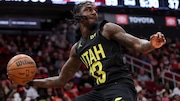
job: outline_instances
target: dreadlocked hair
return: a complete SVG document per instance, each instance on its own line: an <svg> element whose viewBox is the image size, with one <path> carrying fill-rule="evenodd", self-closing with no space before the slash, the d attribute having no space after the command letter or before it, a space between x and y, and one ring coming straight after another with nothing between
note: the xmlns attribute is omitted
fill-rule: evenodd
<svg viewBox="0 0 180 101"><path fill-rule="evenodd" d="M76 24L80 18L79 19L79 15L76 14L80 13L81 8L86 4L89 3L93 3L90 1L84 1L86 2L82 2L74 6L73 10L71 12L73 16L73 19L66 19L67 21L72 23Z"/></svg>

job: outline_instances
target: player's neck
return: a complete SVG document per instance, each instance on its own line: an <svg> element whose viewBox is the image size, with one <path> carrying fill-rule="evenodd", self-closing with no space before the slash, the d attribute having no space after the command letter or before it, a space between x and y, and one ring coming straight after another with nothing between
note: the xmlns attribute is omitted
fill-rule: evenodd
<svg viewBox="0 0 180 101"><path fill-rule="evenodd" d="M92 32L96 27L96 25L92 26L94 25L90 26L88 26L80 25L80 28L83 39L84 38L88 37L88 35L92 33Z"/></svg>
<svg viewBox="0 0 180 101"><path fill-rule="evenodd" d="M83 38L89 37L88 36L90 33L91 32L89 28L85 27L80 27L81 33Z"/></svg>

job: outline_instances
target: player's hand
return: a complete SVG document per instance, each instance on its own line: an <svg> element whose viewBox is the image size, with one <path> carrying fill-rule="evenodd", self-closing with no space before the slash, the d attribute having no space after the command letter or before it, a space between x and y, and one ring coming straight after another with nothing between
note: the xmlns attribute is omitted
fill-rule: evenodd
<svg viewBox="0 0 180 101"><path fill-rule="evenodd" d="M166 40L164 36L161 32L156 32L158 33L154 34L150 37L150 41L151 45L155 48L159 48L165 44L166 42Z"/></svg>
<svg viewBox="0 0 180 101"><path fill-rule="evenodd" d="M16 84L18 83L16 83L8 76L8 72L7 74L8 78L11 82L12 84ZM28 84L25 83L23 84L18 84L19 85L26 86Z"/></svg>
<svg viewBox="0 0 180 101"><path fill-rule="evenodd" d="M11 82L12 83L14 83L14 81L12 81L8 74L9 73L6 74L8 78Z"/></svg>

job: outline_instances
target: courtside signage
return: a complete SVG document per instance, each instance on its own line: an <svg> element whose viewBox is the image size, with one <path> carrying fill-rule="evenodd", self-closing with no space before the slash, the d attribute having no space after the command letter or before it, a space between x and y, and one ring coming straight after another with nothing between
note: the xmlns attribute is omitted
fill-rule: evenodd
<svg viewBox="0 0 180 101"><path fill-rule="evenodd" d="M165 22L166 26L175 27L177 26L177 22L176 17L170 16L166 16L165 18Z"/></svg>
<svg viewBox="0 0 180 101"><path fill-rule="evenodd" d="M177 18L173 16L138 16L134 15L120 14L116 14L115 16L115 23L122 25L148 25L159 26L174 27L180 26L180 18ZM109 19L113 21L114 21L113 19Z"/></svg>
<svg viewBox="0 0 180 101"><path fill-rule="evenodd" d="M155 24L154 18L150 17L141 17L133 16L129 16L129 22L133 24Z"/></svg>
<svg viewBox="0 0 180 101"><path fill-rule="evenodd" d="M124 25L133 24L139 24L137 25L142 24L152 25L156 24L155 18L154 17L142 16L134 16L130 15L132 16L125 14L117 14L115 15L116 21L117 22L115 23Z"/></svg>

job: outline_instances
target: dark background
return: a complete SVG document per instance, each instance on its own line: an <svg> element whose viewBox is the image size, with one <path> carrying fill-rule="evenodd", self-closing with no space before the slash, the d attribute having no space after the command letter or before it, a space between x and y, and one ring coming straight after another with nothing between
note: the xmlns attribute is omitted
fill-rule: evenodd
<svg viewBox="0 0 180 101"><path fill-rule="evenodd" d="M13 18L14 19L18 18L27 19L37 19L41 23L41 27L39 28L32 28L26 27L28 28L14 27L0 27L0 33L3 34L23 33L30 32L30 34L35 34L35 31L40 31L38 32L40 33L47 33L48 35L49 31L51 31L53 26L56 26L59 22L60 20L68 18L72 18L71 10L73 9L74 4L69 3L69 4L64 5L60 5L48 3L35 3L27 2L29 3L17 2L0 2L0 18L5 18L9 19ZM179 10L165 9L143 8L133 8L124 6L124 7L99 6L97 11L101 14L106 13L116 14L118 13L125 14L140 15L157 16L161 16L163 17L168 15L169 16L173 16L177 17L180 15L180 11ZM142 35L146 37L148 37L152 34L158 31L159 31L163 32L166 36L171 37L180 37L180 31L179 26L175 27L157 26L134 25L133 25L122 25L123 28L129 33L136 35Z"/></svg>

